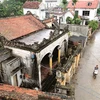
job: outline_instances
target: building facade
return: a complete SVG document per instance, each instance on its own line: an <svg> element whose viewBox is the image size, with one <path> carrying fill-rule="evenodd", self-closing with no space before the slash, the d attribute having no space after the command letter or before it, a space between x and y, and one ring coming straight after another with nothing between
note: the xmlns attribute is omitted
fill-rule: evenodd
<svg viewBox="0 0 100 100"><path fill-rule="evenodd" d="M99 1L97 0L89 0L85 1L87 0L81 0L83 1L80 0L78 1L77 1L75 5L74 5L72 1L69 2L67 8L70 9L75 9L75 13L76 11L80 17L81 15L82 20L83 18L83 24L84 22L83 26L86 22L86 20L97 20L98 22L97 14L97 10L99 7Z"/></svg>

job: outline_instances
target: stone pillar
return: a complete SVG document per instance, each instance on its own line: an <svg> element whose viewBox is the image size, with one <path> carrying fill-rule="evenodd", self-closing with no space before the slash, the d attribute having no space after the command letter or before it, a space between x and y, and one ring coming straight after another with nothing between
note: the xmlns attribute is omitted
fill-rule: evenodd
<svg viewBox="0 0 100 100"><path fill-rule="evenodd" d="M41 82L41 65L39 63L38 67L39 75L39 83L40 91L42 89Z"/></svg>
<svg viewBox="0 0 100 100"><path fill-rule="evenodd" d="M53 55L51 53L49 56L49 62L50 70L50 74L52 74L52 59Z"/></svg>
<svg viewBox="0 0 100 100"><path fill-rule="evenodd" d="M58 50L58 65L61 61L60 57L61 55L61 47L59 45Z"/></svg>

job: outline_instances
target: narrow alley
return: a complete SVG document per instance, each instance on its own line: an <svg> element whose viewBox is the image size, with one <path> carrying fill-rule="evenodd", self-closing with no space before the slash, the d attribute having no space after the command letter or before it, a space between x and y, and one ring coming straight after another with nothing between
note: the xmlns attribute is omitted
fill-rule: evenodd
<svg viewBox="0 0 100 100"><path fill-rule="evenodd" d="M83 57L81 59L80 64L78 68L77 73L74 78L75 90L75 100L100 100L100 29L91 40L88 44L86 48L85 47L85 51ZM96 79L93 78L93 72L94 68L97 64L99 67L99 72Z"/></svg>

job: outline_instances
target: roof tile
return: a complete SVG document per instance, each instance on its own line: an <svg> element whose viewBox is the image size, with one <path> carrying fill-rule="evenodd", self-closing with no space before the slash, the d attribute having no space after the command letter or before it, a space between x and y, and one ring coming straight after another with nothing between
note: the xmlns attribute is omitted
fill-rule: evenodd
<svg viewBox="0 0 100 100"><path fill-rule="evenodd" d="M92 1L88 0L81 0L83 1L79 0L81 1L76 2L75 9L93 9L97 8L98 4L99 1L97 0L90 0ZM75 7L72 5L72 1L70 1L67 7L67 8L71 8L71 9ZM90 1L91 5L89 7L88 4Z"/></svg>
<svg viewBox="0 0 100 100"><path fill-rule="evenodd" d="M27 1L23 4L23 8L27 8L34 9L38 9L40 4L40 2L36 1Z"/></svg>
<svg viewBox="0 0 100 100"><path fill-rule="evenodd" d="M0 97L6 97L4 96L12 98L11 97L14 99L12 100L33 100L32 97L34 97L34 100L39 100L38 99L38 96L41 95L45 97L50 98L50 100L62 100L58 97L50 96L45 93L45 92L34 90L23 88L22 88L15 86L8 85L4 84L0 84ZM29 98L30 96L30 99Z"/></svg>
<svg viewBox="0 0 100 100"><path fill-rule="evenodd" d="M5 37L6 39L11 40L18 38L22 36L27 35L33 32L38 31L45 28L45 25L40 21L33 16L31 15L27 15L23 16L13 17L5 18L1 18L0 21L0 31L1 35Z"/></svg>

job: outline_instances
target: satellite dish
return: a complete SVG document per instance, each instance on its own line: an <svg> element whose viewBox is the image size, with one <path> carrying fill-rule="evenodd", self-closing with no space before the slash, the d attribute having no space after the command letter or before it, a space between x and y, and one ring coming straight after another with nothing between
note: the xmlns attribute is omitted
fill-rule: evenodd
<svg viewBox="0 0 100 100"><path fill-rule="evenodd" d="M59 71L56 71L56 76L59 78L61 78L62 74L61 76L61 71L57 70Z"/></svg>

